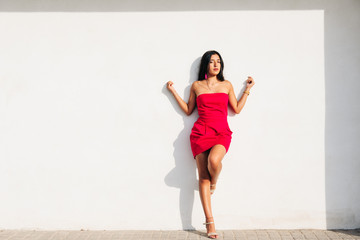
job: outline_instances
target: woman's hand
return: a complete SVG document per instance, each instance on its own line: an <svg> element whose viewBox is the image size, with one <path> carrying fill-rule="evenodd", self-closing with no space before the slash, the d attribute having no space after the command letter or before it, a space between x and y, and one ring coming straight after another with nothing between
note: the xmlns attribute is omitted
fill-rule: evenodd
<svg viewBox="0 0 360 240"><path fill-rule="evenodd" d="M171 92L173 92L175 90L173 86L173 82L172 81L168 81L167 84L167 89Z"/></svg>
<svg viewBox="0 0 360 240"><path fill-rule="evenodd" d="M249 75L247 81L246 79L247 83L246 89L247 87L247 89L251 89L255 83L252 77L250 76Z"/></svg>

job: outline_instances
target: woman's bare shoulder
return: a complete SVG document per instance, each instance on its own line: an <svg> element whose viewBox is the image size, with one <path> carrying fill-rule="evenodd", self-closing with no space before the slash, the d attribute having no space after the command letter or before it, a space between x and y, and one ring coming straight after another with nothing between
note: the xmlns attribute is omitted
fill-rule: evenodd
<svg viewBox="0 0 360 240"><path fill-rule="evenodd" d="M192 84L192 88L194 89L198 88L198 87L200 83L200 81L198 80L194 81Z"/></svg>
<svg viewBox="0 0 360 240"><path fill-rule="evenodd" d="M229 88L232 88L232 84L229 80L225 80L223 81L225 85Z"/></svg>

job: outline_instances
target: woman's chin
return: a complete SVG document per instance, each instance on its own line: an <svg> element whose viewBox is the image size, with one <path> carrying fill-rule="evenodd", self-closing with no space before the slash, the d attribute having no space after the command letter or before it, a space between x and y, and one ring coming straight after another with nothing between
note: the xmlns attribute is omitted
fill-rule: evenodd
<svg viewBox="0 0 360 240"><path fill-rule="evenodd" d="M214 72L209 74L211 76L216 76L220 73L218 72Z"/></svg>

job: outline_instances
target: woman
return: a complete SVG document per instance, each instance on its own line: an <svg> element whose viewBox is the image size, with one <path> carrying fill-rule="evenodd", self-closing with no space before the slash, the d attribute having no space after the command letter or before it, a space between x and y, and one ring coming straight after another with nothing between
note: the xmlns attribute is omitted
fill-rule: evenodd
<svg viewBox="0 0 360 240"><path fill-rule="evenodd" d="M246 89L239 101L237 101L232 84L227 80L225 80L223 75L224 63L220 54L216 51L208 51L202 56L198 78L191 86L189 99L187 104L178 94L170 80L167 84L168 90L172 93L182 110L188 115L192 113L195 107L196 102L199 115L199 119L195 122L191 132L190 139L192 152L197 164L199 179L199 191L202 204L206 219L207 234L209 238L219 238L215 230L214 220L212 215L210 194L213 194L222 166L221 161L228 150L230 145L232 132L228 126L227 117L227 107L229 103L235 113L239 114L245 103L250 90L254 84L254 80L248 76Z"/></svg>

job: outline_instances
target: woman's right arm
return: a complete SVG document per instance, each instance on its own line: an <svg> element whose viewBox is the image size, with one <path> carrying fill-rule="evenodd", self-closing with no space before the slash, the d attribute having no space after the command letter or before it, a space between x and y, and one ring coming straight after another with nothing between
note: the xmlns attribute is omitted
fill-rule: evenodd
<svg viewBox="0 0 360 240"><path fill-rule="evenodd" d="M172 93L179 105L182 110L188 115L190 115L193 111L195 107L195 102L196 98L194 89L194 85L193 83L190 90L190 94L188 103L185 102L179 95L176 91L173 85L173 82L169 81L167 84L167 86L168 90Z"/></svg>

